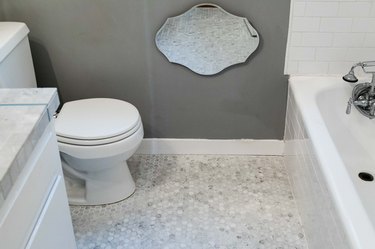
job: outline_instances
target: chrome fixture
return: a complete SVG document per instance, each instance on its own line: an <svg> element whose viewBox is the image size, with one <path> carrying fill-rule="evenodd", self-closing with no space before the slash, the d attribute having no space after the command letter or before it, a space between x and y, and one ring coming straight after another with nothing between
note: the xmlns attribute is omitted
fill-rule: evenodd
<svg viewBox="0 0 375 249"><path fill-rule="evenodd" d="M357 84L353 89L351 98L349 99L346 111L347 114L350 114L352 103L360 113L367 117L371 119L375 118L375 61L368 61L364 62L360 62L353 65L348 74L344 75L342 79L350 83L354 83L358 82L358 78L355 76L354 69L357 67L361 67L364 72L372 74L372 78L371 82L361 83Z"/></svg>
<svg viewBox="0 0 375 249"><path fill-rule="evenodd" d="M359 66L361 66L361 63L356 63L358 64L353 65L348 74L347 74L343 76L343 80L344 80L350 83L355 83L359 80L358 79L355 75L354 73L354 69Z"/></svg>

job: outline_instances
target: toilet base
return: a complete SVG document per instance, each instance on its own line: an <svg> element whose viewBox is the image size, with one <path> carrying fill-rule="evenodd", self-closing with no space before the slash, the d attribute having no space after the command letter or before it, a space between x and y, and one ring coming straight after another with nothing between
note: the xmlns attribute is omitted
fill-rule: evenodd
<svg viewBox="0 0 375 249"><path fill-rule="evenodd" d="M97 205L108 204L120 201L127 198L133 194L135 190L135 184L128 167L126 161L122 161L104 170L87 173L88 172L80 172L70 167L63 159L62 161L63 169L69 204L74 205Z"/></svg>

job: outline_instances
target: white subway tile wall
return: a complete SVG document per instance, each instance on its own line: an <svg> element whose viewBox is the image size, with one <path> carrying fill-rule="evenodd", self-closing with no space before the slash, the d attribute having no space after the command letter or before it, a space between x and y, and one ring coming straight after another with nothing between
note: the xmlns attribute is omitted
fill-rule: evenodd
<svg viewBox="0 0 375 249"><path fill-rule="evenodd" d="M285 136L285 145L284 158L286 167L300 214L302 223L309 249L320 249L324 248L335 249L349 249L350 247L340 220L329 192L311 141L308 135L299 109L294 99L293 94L289 88L286 118Z"/></svg>
<svg viewBox="0 0 375 249"><path fill-rule="evenodd" d="M289 31L285 69L285 74L345 74L353 63L360 61L371 60L375 60L375 0L370 1L352 0L291 0L291 7Z"/></svg>

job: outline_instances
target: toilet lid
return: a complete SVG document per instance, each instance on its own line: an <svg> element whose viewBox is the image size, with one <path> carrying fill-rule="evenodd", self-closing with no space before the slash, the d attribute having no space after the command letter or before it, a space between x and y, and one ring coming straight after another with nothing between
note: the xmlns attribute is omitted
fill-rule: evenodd
<svg viewBox="0 0 375 249"><path fill-rule="evenodd" d="M56 134L59 136L75 139L89 140L92 139L105 139L123 134L136 126L139 119L139 114L136 108L131 104L121 100L105 98L95 98L91 99L86 99L68 102L64 104L56 120L55 125Z"/></svg>

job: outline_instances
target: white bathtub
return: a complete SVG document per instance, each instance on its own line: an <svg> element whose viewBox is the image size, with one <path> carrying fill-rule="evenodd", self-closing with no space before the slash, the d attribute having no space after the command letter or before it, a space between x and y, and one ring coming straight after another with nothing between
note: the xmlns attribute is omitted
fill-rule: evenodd
<svg viewBox="0 0 375 249"><path fill-rule="evenodd" d="M291 176L291 180L310 249L319 248L348 248L375 249L375 181L365 182L358 177L359 172L369 172L375 175L375 119L371 120L363 116L353 107L350 116L345 113L347 102L351 94L352 86L338 77L290 77L290 81L285 137L286 144L285 151L287 168Z"/></svg>

